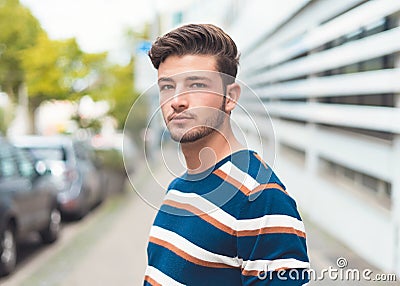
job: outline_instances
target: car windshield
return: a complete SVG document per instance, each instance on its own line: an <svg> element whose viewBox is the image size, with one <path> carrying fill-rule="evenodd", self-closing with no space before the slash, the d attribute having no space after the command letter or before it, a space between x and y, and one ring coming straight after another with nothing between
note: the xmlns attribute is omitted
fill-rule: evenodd
<svg viewBox="0 0 400 286"><path fill-rule="evenodd" d="M63 149L64 148L28 148L27 150L36 158L42 160L48 160L65 161L66 159L65 153Z"/></svg>

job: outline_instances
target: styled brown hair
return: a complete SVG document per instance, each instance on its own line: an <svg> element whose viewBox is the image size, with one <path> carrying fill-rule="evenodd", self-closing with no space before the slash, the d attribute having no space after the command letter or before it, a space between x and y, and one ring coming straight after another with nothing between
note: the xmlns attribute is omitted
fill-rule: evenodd
<svg viewBox="0 0 400 286"><path fill-rule="evenodd" d="M189 24L177 28L156 39L148 53L154 67L158 69L160 64L168 57L172 55L182 56L187 55L208 55L215 56L216 60L216 67L219 72L230 76L229 84L233 82L236 76L240 57L235 42L220 28L211 24Z"/></svg>

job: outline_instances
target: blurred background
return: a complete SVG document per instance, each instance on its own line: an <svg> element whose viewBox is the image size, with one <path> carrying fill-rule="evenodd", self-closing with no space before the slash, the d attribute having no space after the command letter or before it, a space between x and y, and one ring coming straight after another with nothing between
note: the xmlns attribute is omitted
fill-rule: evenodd
<svg viewBox="0 0 400 286"><path fill-rule="evenodd" d="M70 1L62 0L0 0L0 187L1 245L0 272L8 275L0 279L2 285L141 285L145 264L147 236L155 211L132 192L132 188L162 189L172 175L155 167L158 184L145 175L148 164L156 165L164 128L160 118L147 124L158 104L158 95L147 89L155 83L156 75L147 56L152 40L174 27L187 23L212 23L220 26L232 36L241 52L239 80L250 88L260 99L244 93L240 102L257 122L265 120L265 106L273 123L274 133L261 129L262 147L257 132L239 110L232 117L239 124L252 148L264 154L296 199L306 223L312 267L318 270L333 266L340 257L346 258L350 268L371 269L376 272L400 274L400 0L294 0L146 1L115 0L111 3L93 0ZM37 200L27 204L28 196L17 193L19 189L26 191L27 185L32 194L46 188L53 196L46 195L46 212ZM315 284L330 285L366 285L347 281L324 281ZM133 104L146 89L146 97L129 113ZM52 245L44 247L41 242L53 237ZM41 237L33 236L30 232L38 232Z"/></svg>

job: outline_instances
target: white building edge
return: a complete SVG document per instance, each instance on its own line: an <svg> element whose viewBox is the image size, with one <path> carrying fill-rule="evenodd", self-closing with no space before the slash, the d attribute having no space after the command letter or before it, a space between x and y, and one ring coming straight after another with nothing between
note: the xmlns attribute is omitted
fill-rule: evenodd
<svg viewBox="0 0 400 286"><path fill-rule="evenodd" d="M264 1L221 0L217 1L192 1L191 5L172 17L161 18L161 26L170 28L178 22L211 22L221 26L231 34L241 50L241 69L238 78L251 88L260 100L244 92L240 102L258 123L263 144L260 148L259 137L248 115L236 110L232 116L245 133L250 145L262 153L286 184L289 192L295 197L305 217L331 234L373 265L387 272L394 272L400 275L400 0L298 0ZM271 125L262 123L267 120L265 108L271 117L275 133L265 130Z"/></svg>

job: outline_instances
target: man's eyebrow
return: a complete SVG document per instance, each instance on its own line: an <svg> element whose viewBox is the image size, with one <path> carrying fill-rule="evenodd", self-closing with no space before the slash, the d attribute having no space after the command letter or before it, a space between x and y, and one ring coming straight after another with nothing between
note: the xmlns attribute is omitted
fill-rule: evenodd
<svg viewBox="0 0 400 286"><path fill-rule="evenodd" d="M190 76L186 78L185 79L185 80L192 81L199 80L203 80L210 81L212 80L207 77L203 76Z"/></svg>
<svg viewBox="0 0 400 286"><path fill-rule="evenodd" d="M158 79L158 84L161 82L174 82L174 80L172 78L168 77L162 77Z"/></svg>

